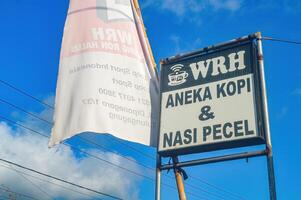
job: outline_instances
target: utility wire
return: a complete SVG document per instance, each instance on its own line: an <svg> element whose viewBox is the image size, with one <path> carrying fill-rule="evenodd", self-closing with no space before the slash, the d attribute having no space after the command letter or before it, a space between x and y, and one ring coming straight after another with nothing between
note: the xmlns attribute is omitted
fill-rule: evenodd
<svg viewBox="0 0 301 200"><path fill-rule="evenodd" d="M137 149L136 148L126 144L126 143L121 141L117 139L113 140L113 141L122 145L140 154L153 160L157 160L152 156Z"/></svg>
<svg viewBox="0 0 301 200"><path fill-rule="evenodd" d="M138 162L116 153L96 143L79 136L77 137L79 137L84 141L88 143L92 144L100 148L105 149L124 158L128 160L144 167L148 169L153 171L155 169L146 165L139 163ZM12 107L16 109L26 113L33 117L34 117L43 121L49 124L50 125L54 124L53 123L44 119L39 117L39 116L28 111L15 105L0 98L0 101L3 103L7 104ZM223 199L221 196L214 193L201 188L199 188L191 184L187 183L186 185L199 190L212 196L214 196ZM41 135L44 137L49 137L45 135L38 132L34 130L24 126L18 123L14 123L12 120L8 120L6 117L5 120L10 121L10 122L22 127L23 128L29 129L29 130L39 134L40 135ZM145 176L142 177L145 178L153 180L152 178ZM169 178L173 180L172 176L164 175ZM135 174L139 176L141 176L141 175L137 173L132 171ZM71 148L77 148L72 146ZM94 157L94 155L91 156ZM97 159L99 158L98 156Z"/></svg>
<svg viewBox="0 0 301 200"><path fill-rule="evenodd" d="M51 178L58 181L74 186L79 188L84 189L88 191L94 192L94 193L109 197L114 198L112 199L124 200L120 198L112 195L89 188L72 182L70 182L66 180L50 175L36 170L13 162L5 159L0 158L0 162L1 161L8 164L13 165L19 168L25 169L25 170L33 172L46 177Z"/></svg>
<svg viewBox="0 0 301 200"><path fill-rule="evenodd" d="M90 153L72 145L66 143L62 143L62 145L66 146L79 152L83 153L88 156L91 157L95 158L95 159L99 160L108 164L124 170L131 173L136 175L150 180L155 180L151 178L142 174L137 173L137 172L130 170L124 167L118 165L109 161L94 155ZM41 136L49 139L49 136L33 129L23 125L19 123L9 119L0 115L0 118L10 123L21 127L37 134Z"/></svg>
<svg viewBox="0 0 301 200"><path fill-rule="evenodd" d="M155 181L153 178L140 174L134 171L128 169L124 167L118 165L109 161L103 159L87 152L83 150L66 143L62 143L62 145L67 146L77 151L85 154L88 156L96 159L106 163L108 164L124 170L131 173L136 175L147 179L151 181ZM40 132L28 127L9 119L0 115L0 118L12 124L19 126L23 128L39 135L46 138L48 138L50 137ZM177 189L170 185L166 184L163 183L162 185L170 188L174 190L178 190ZM199 196L189 192L186 193L189 194L199 199L200 199ZM87 190L94 192L95 192L95 190L89 189ZM55 177L54 177L55 180L60 179ZM81 186L81 188L85 189L85 187ZM75 184L70 182L69 184ZM0 161L2 160L4 159L0 159ZM49 176L51 177L51 175L48 175ZM42 175L44 175L43 172ZM73 185L76 186L76 185L77 184ZM42 172L38 173L39 174ZM46 175L47 177L47 174L45 174ZM62 182L64 182L63 180ZM206 200L205 198L204 200Z"/></svg>
<svg viewBox="0 0 301 200"><path fill-rule="evenodd" d="M206 185L216 189L216 190L221 191L228 195L232 195L232 197L239 199L240 199L244 200L245 198L240 195L237 194L230 191L217 186L210 183L204 180L197 177L192 177L195 179L200 182L201 182Z"/></svg>
<svg viewBox="0 0 301 200"><path fill-rule="evenodd" d="M269 37L262 37L262 40L268 40L272 41L281 42L293 44L296 44L301 45L301 42L297 41L294 41L285 39L281 39Z"/></svg>
<svg viewBox="0 0 301 200"><path fill-rule="evenodd" d="M21 174L25 175L25 176L33 178L38 180L44 182L51 184L64 189L67 190L86 196L91 197L89 198L94 198L95 200L95 196L92 196L88 194L81 192L77 190L74 190L70 188L64 186L50 181L49 180L45 180L43 179L29 174L18 170L16 169L14 169L14 171L16 171ZM10 170L13 170L11 167L0 164L0 166ZM99 200L103 200L104 199L96 198Z"/></svg>
<svg viewBox="0 0 301 200"><path fill-rule="evenodd" d="M34 114L7 101L0 98L0 101L8 105L25 113L31 116L41 120L50 125L53 125L53 123ZM0 83L2 83L23 94L31 98L44 105L46 104L49 108L54 109L54 107L31 95L23 90L20 89L0 79ZM116 154L130 161L147 168L147 169L154 170L154 168L145 165L124 156L115 152L113 152L102 146L96 143L79 136L80 138L88 143L92 144L101 148ZM223 190L219 187L204 181L203 181L199 178L193 176L189 176L207 185L215 188L216 189L220 190L237 198L238 196L240 199L244 199L241 196L234 193ZM120 144L125 146L131 149L136 152L137 152L153 160L155 160L155 158L150 155L143 152L123 142L118 140L113 140ZM15 124L38 134L44 136L46 135L44 135L30 128L24 126L18 123L16 124L15 122ZM215 194L210 192L209 192L200 188L197 189L204 191L206 193L211 194ZM145 178L154 180L152 178L141 175ZM13 121L5 118L6 120L7 121L11 121L9 122L14 123ZM137 176L142 176L137 174L139 173L134 172ZM166 177L173 179L172 178L172 177L166 175ZM70 147L76 149L77 149L76 147L72 146ZM185 184L189 186L191 184ZM79 149L81 152L82 150ZM87 152L83 152L86 153L87 155ZM91 156L95 157L94 155ZM69 146L71 145L66 145Z"/></svg>
<svg viewBox="0 0 301 200"><path fill-rule="evenodd" d="M16 192L2 186L0 186L0 190L5 191L9 193L12 193L18 196L20 196L24 197L28 199L36 200L40 200L33 197L23 193Z"/></svg>
<svg viewBox="0 0 301 200"><path fill-rule="evenodd" d="M16 170L14 168L12 165L10 165L11 169L17 173L18 175L31 184L35 187L42 193L49 197L50 200L54 199L52 196L45 191L39 186L37 185L28 178L22 174L20 173Z"/></svg>
<svg viewBox="0 0 301 200"><path fill-rule="evenodd" d="M142 166L148 169L153 170L155 169L144 164L139 163L136 161L130 158L124 156L116 152L114 152L108 148L107 148L104 146L92 141L80 136L78 136L80 139L86 143L91 144L105 150L113 153L120 156L121 157L129 161L134 162L134 163ZM50 121L40 117L38 115L28 111L16 105L5 100L1 98L0 97L0 102L1 102L10 106L11 107L23 112L29 115L46 123L52 126L53 124L54 123Z"/></svg>
<svg viewBox="0 0 301 200"><path fill-rule="evenodd" d="M150 170L154 171L155 169L146 165L140 163L136 161L126 157L120 154L114 152L105 147L94 142L79 136L78 137L85 142L96 146L99 148L104 149L108 151L118 155L119 156L137 164L146 168ZM40 119L40 117L21 108L0 98L0 102L1 101L6 104L10 105L10 106L22 111L38 119ZM186 185L199 190L212 196L214 196L222 199L225 198L212 192L210 192L206 190L195 186L191 184L187 183ZM51 125L53 124L53 123L42 118L44 120L41 120ZM163 175L173 180L173 178L172 177L165 174ZM146 178L145 176L144 178Z"/></svg>
<svg viewBox="0 0 301 200"><path fill-rule="evenodd" d="M40 117L37 115L33 114L33 113L26 110L16 105L5 100L1 98L0 97L0 102L1 102L5 104L9 105L9 106L21 111L31 116L44 122L50 125L54 124L53 123L45 119Z"/></svg>
<svg viewBox="0 0 301 200"><path fill-rule="evenodd" d="M23 90L20 89L5 81L0 79L0 83L2 83L2 84L7 86L16 91L32 99L33 99L38 102L51 109L53 109L55 108L51 105L39 99L28 93Z"/></svg>

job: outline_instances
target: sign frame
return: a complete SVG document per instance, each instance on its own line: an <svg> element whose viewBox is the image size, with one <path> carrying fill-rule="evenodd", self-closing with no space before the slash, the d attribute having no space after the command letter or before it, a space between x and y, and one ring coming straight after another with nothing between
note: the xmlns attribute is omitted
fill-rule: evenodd
<svg viewBox="0 0 301 200"><path fill-rule="evenodd" d="M215 163L236 160L241 159L245 159L262 156L266 157L268 176L269 194L270 200L277 200L276 181L274 169L273 152L271 138L269 121L268 104L267 99L264 66L262 43L263 38L260 32L256 32L256 33L245 36L223 43L210 47L213 48L217 48L225 45L234 43L241 42L248 40L256 41L256 50L258 62L258 72L260 76L258 82L260 89L257 95L263 95L260 98L261 111L260 115L262 118L262 130L264 134L265 142L265 149L263 150L247 152L243 152L234 154L223 155L214 157L208 157L192 160L181 162L176 162L165 164L162 163L162 156L157 150L156 167L156 181L155 200L161 200L161 172L165 170L176 169L180 169L186 167ZM192 55L196 52L191 52L186 55ZM159 133L157 142L159 143ZM164 59L160 62L163 63ZM173 157L177 157L175 154ZM161 102L161 95L160 100ZM175 160L179 161L178 159Z"/></svg>
<svg viewBox="0 0 301 200"><path fill-rule="evenodd" d="M163 157L182 155L196 153L200 153L218 150L258 145L266 144L265 131L264 110L262 100L263 95L262 90L261 72L259 68L258 48L255 42L256 37L248 37L243 40L237 40L224 43L217 45L204 48L190 53L179 55L161 60L160 67L161 67L160 80L160 119L159 126L158 149L158 154ZM249 138L236 139L231 141L225 141L215 142L207 144L198 144L193 146L164 150L159 149L161 134L161 129L162 121L161 123L162 105L162 96L163 80L167 78L167 74L164 74L164 67L177 64L187 60L206 55L224 51L235 48L240 47L245 45L250 45L250 52L251 70L252 70L254 87L252 92L254 97L255 110L255 115L256 127L258 132L256 136ZM190 88L188 87L183 89Z"/></svg>

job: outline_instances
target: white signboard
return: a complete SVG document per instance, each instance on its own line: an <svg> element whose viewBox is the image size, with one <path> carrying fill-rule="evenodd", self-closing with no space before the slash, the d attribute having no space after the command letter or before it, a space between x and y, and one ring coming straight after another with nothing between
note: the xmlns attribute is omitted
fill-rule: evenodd
<svg viewBox="0 0 301 200"><path fill-rule="evenodd" d="M211 52L207 54L202 52L193 56L185 57L185 56L170 60L166 60L161 67L161 111L160 126L159 153L163 155L182 154L245 146L256 144L264 143L264 139L262 136L260 118L257 113L260 108L257 104L258 88L258 84L255 84L257 76L257 65L254 59L254 54L253 43L249 42L248 43L236 45Z"/></svg>

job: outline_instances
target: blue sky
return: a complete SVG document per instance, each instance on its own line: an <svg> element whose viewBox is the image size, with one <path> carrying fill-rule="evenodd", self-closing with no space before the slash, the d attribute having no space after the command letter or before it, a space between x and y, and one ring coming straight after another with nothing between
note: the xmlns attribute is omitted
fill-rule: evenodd
<svg viewBox="0 0 301 200"><path fill-rule="evenodd" d="M248 0L164 0L141 0L140 4L150 42L157 62L162 58L185 52L228 40L259 31L265 36L301 41L301 2L297 0ZM0 53L1 57L0 78L52 104L56 85L61 41L68 4L68 0L1 0L0 4L1 44ZM299 171L301 164L299 142L301 138L299 129L301 105L301 69L300 58L301 46L297 45L267 41L263 43L272 139L274 154L278 199L300 200L301 175ZM57 176L64 176L64 170L71 168L70 176L76 174L83 180L82 185L87 180L99 181L100 189L106 192L118 195L125 195L127 189L130 193L127 198L148 200L154 198L154 183L148 180L109 166L79 154L73 155L72 150L61 147L51 150L47 149L45 139L35 136L33 142L26 136L27 132L9 124L1 122L0 131L0 156L40 170L44 170ZM251 159L247 162L243 160L192 167L185 169L190 177L186 182L188 195L188 199L197 199L191 193L207 199L232 199L230 195L200 182L196 178L201 179L251 200L259 200L268 199L268 189L265 157ZM0 84L0 97L40 116L51 119L52 111ZM110 136L90 135L85 136L123 155L149 166L155 166L154 161L120 144ZM45 194L18 175L0 166L0 173L3 178L0 182L17 191L35 195L42 200ZM82 143L78 138L72 138L70 143L88 150L110 161L126 166L150 177L154 177L153 173L135 164L106 151L102 152ZM49 126L33 119L0 102L0 114L14 120L19 121L35 129L49 134ZM44 184L33 178L31 180L53 194L59 194L57 199L69 199L72 192ZM162 199L177 199L176 191L167 187L162 187ZM126 143L154 157L154 149L131 143ZM216 154L211 153L184 157L179 159L184 160ZM163 182L169 185L176 186L173 180L163 177ZM101 186L105 183L111 183L110 187ZM206 193L196 188L200 188L207 191ZM246 148L245 150L257 149L259 148ZM115 191L121 188L126 191ZM221 152L228 153L238 150ZM115 177L108 176L111 172Z"/></svg>

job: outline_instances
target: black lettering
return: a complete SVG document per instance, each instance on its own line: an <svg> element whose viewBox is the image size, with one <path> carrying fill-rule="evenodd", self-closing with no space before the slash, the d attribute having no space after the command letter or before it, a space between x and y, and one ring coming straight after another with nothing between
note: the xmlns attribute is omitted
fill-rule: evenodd
<svg viewBox="0 0 301 200"><path fill-rule="evenodd" d="M233 135L233 131L231 131L227 132L227 128L229 127L230 129L232 126L232 124L228 122L224 124L223 129L223 134L225 137L226 138L231 138Z"/></svg>
<svg viewBox="0 0 301 200"><path fill-rule="evenodd" d="M248 121L249 120L244 120L245 131L245 135L253 135L254 134L254 130L249 130Z"/></svg>
<svg viewBox="0 0 301 200"><path fill-rule="evenodd" d="M187 90L189 91L185 91L185 104L191 104L192 102L192 90Z"/></svg>
<svg viewBox="0 0 301 200"><path fill-rule="evenodd" d="M185 143L183 144L187 144L191 143L192 139L192 134L191 136L192 131L189 129L188 129L184 131L184 138L185 138L183 142Z"/></svg>
<svg viewBox="0 0 301 200"><path fill-rule="evenodd" d="M173 134L171 131L169 134L165 133L163 135L163 147L165 148L167 145L168 147L172 146L172 142Z"/></svg>
<svg viewBox="0 0 301 200"><path fill-rule="evenodd" d="M246 83L245 79L241 79L237 81L237 83L238 87L237 85L238 89L236 90L238 90L238 94L241 94L241 89L245 87Z"/></svg>
<svg viewBox="0 0 301 200"><path fill-rule="evenodd" d="M208 135L209 136L211 133L211 127L210 126L207 126L203 127L203 140L205 143L206 140Z"/></svg>
<svg viewBox="0 0 301 200"><path fill-rule="evenodd" d="M211 100L212 98L210 90L211 89L207 86L205 89L203 100L207 100L207 99Z"/></svg>
<svg viewBox="0 0 301 200"><path fill-rule="evenodd" d="M251 90L251 85L250 78L247 78L247 92L250 92Z"/></svg>
<svg viewBox="0 0 301 200"><path fill-rule="evenodd" d="M242 121L235 121L234 124L234 131L235 137L243 136L243 132L241 131L243 128L242 123L244 122Z"/></svg>
<svg viewBox="0 0 301 200"><path fill-rule="evenodd" d="M175 137L174 141L173 146L180 145L184 144L182 142L181 132L179 131L177 131Z"/></svg>
<svg viewBox="0 0 301 200"><path fill-rule="evenodd" d="M174 103L172 94L169 94L168 97L166 105L166 108L170 107L174 107Z"/></svg>
<svg viewBox="0 0 301 200"><path fill-rule="evenodd" d="M201 102L202 101L202 97L201 97L200 93L202 89L203 88L200 88L196 90L193 90L193 100L194 104L196 102Z"/></svg>
<svg viewBox="0 0 301 200"><path fill-rule="evenodd" d="M194 128L193 131L193 142L196 143L197 141L197 128Z"/></svg>
<svg viewBox="0 0 301 200"><path fill-rule="evenodd" d="M183 92L181 92L179 96L179 93L176 93L175 96L175 106L182 105L183 105L183 100L184 100L183 96Z"/></svg>
<svg viewBox="0 0 301 200"><path fill-rule="evenodd" d="M236 92L236 85L234 81L229 81L227 85L227 94L231 96L233 96Z"/></svg>
<svg viewBox="0 0 301 200"><path fill-rule="evenodd" d="M213 140L217 140L222 139L221 128L221 124L216 124L218 125L213 125Z"/></svg>
<svg viewBox="0 0 301 200"><path fill-rule="evenodd" d="M222 94L222 97L225 97L226 95L224 88L225 84L226 83L221 83L223 84L218 84L217 87L217 98L220 98Z"/></svg>

